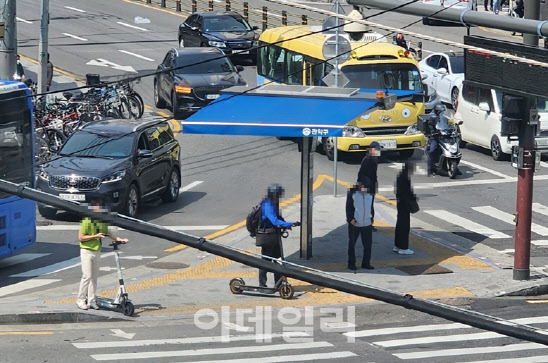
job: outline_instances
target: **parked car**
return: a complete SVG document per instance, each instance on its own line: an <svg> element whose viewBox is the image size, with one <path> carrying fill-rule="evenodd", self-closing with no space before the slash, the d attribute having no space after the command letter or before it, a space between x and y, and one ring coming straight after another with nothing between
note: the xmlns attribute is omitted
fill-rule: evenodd
<svg viewBox="0 0 548 363"><path fill-rule="evenodd" d="M462 141L474 144L490 149L493 159L498 161L508 159L512 146L518 144L517 138L501 137L501 128L502 92L493 89L474 86L465 83L458 100L458 105L454 117L455 121L464 121L460 128ZM537 148L542 149L548 149L548 122L542 122L542 120L548 120L548 100L538 100L538 106L540 118L540 133L535 139Z"/></svg>
<svg viewBox="0 0 548 363"><path fill-rule="evenodd" d="M464 0L422 0L423 5L424 4L442 6L446 8L461 10L461 11L472 7L472 1ZM423 17L421 22L425 25L430 25L434 22L440 22L442 23L446 21L431 19L427 17ZM451 23L453 22L448 22Z"/></svg>
<svg viewBox="0 0 548 363"><path fill-rule="evenodd" d="M235 53L239 56L247 58L255 63L257 56L257 43L259 36L256 31L258 27L249 25L248 21L238 13L231 11L223 12L198 12L191 15L179 26L179 44L181 48L186 47L216 47L222 50L226 54L231 54Z"/></svg>
<svg viewBox="0 0 548 363"><path fill-rule="evenodd" d="M224 57L221 50L214 48L187 48L179 50L171 49L166 55L162 63L158 66L154 81L154 96L156 108L165 108L167 103L171 106L174 118L184 118L203 107L213 100L219 97L222 89L238 85L243 86L248 85L239 73L244 68L240 65L234 66L228 57Z"/></svg>
<svg viewBox="0 0 548 363"><path fill-rule="evenodd" d="M449 104L455 108L458 97L464 78L464 53L448 52L450 53L433 53L419 62L419 66L422 74L427 76L425 82L430 88L435 90L439 96L442 102Z"/></svg>
<svg viewBox="0 0 548 363"><path fill-rule="evenodd" d="M71 201L88 202L95 198L101 198L111 205L112 209L126 215L135 217L143 200L158 196L167 202L174 202L178 199L181 182L180 155L180 145L174 136L168 123L155 121L105 120L88 123L70 137L52 160L41 166L37 175L37 188L45 192ZM52 218L56 213L56 209L46 205L39 205L39 213L46 218Z"/></svg>

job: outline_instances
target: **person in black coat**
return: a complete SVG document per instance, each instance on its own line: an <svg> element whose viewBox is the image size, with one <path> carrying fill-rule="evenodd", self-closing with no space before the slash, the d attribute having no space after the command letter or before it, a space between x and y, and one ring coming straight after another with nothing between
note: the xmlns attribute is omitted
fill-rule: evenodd
<svg viewBox="0 0 548 363"><path fill-rule="evenodd" d="M412 198L416 198L412 190L410 176L414 170L414 166L413 162L408 160L405 164L403 169L399 174L397 178L396 185L397 209L397 220L395 232L395 246L392 250L402 255L410 255L415 252L409 248L410 219L409 200Z"/></svg>
<svg viewBox="0 0 548 363"><path fill-rule="evenodd" d="M363 184L372 195L371 206L371 225L373 225L374 215L374 197L377 191L377 185L378 183L377 178L378 160L380 156L381 145L377 141L370 143L369 149L367 154L364 158L361 163L360 168L358 173L357 182ZM374 226L372 230L375 230Z"/></svg>

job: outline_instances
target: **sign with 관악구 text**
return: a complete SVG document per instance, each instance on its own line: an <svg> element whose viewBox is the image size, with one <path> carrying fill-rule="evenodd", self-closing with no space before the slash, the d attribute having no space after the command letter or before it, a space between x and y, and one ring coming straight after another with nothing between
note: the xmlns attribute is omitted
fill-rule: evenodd
<svg viewBox="0 0 548 363"><path fill-rule="evenodd" d="M510 59L475 50L467 49L465 53L465 82L482 87L494 88L506 93L527 97L539 97L543 99L547 97L548 69L546 68ZM476 36L465 36L465 44L529 59L548 63L548 49L505 41L492 39Z"/></svg>

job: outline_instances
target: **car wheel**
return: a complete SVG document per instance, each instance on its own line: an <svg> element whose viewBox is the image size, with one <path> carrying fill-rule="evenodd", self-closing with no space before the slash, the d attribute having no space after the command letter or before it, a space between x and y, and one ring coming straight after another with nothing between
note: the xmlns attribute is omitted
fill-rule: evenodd
<svg viewBox="0 0 548 363"><path fill-rule="evenodd" d="M131 217L135 217L137 214L140 204L140 199L139 192L136 185L135 184L131 184L128 191L126 201L125 211L124 211L127 216Z"/></svg>
<svg viewBox="0 0 548 363"><path fill-rule="evenodd" d="M161 98L158 87L157 81L155 79L154 84L154 96L155 106L158 108L165 108L166 106L166 105L165 101Z"/></svg>
<svg viewBox="0 0 548 363"><path fill-rule="evenodd" d="M330 161L334 161L334 139L333 137L329 137L327 138L323 138L322 142L325 154ZM338 150L337 155L338 153L337 157L338 161L342 161L345 157L345 153L342 151Z"/></svg>
<svg viewBox="0 0 548 363"><path fill-rule="evenodd" d="M178 199L179 193L180 184L179 175L177 169L173 169L170 176L166 190L162 196L163 201L166 202L174 202Z"/></svg>
<svg viewBox="0 0 548 363"><path fill-rule="evenodd" d="M422 24L425 25L430 25L430 19L426 17L423 17L422 20Z"/></svg>
<svg viewBox="0 0 548 363"><path fill-rule="evenodd" d="M408 149L404 150L400 150L399 152L399 155L402 160L406 160L412 157L414 153L415 150L413 149Z"/></svg>
<svg viewBox="0 0 548 363"><path fill-rule="evenodd" d="M490 147L492 156L495 161L500 161L504 160L506 155L502 152L501 147L500 141L498 137L494 135L491 140L491 144L490 142L491 148Z"/></svg>
<svg viewBox="0 0 548 363"><path fill-rule="evenodd" d="M180 48L184 48L185 47L184 40L182 37L179 39L179 46Z"/></svg>
<svg viewBox="0 0 548 363"><path fill-rule="evenodd" d="M175 92L173 92L172 95L172 108L173 118L175 119L179 119L182 115L180 111L178 109L178 102L177 97Z"/></svg>
<svg viewBox="0 0 548 363"><path fill-rule="evenodd" d="M49 207L38 204L38 210L41 216L48 219L54 219L56 215L57 211L56 209Z"/></svg>
<svg viewBox="0 0 548 363"><path fill-rule="evenodd" d="M454 111L457 107L457 103L459 94L459 89L456 87L455 86L452 90L451 95L451 105Z"/></svg>

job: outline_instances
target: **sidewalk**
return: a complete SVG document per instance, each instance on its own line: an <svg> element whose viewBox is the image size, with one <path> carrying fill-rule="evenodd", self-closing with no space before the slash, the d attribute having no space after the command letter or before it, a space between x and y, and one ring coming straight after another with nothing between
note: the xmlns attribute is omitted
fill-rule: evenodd
<svg viewBox="0 0 548 363"><path fill-rule="evenodd" d="M377 232L373 236L372 270L360 269L355 273L347 269L347 228L344 216L345 197L317 196L314 203L313 256L310 260L299 259L299 233L294 230L284 242L285 257L290 262L325 271L340 277L383 289L429 299L442 299L458 297L494 297L546 284L546 277L540 268L532 267L532 275L542 276L528 281L513 281L512 276L512 257L437 228L412 217L412 230L410 246L416 252L412 256L396 255L392 250L396 208L389 202L377 199L375 207ZM233 295L229 289L229 280L239 276L252 285L257 282L257 270L213 255L187 248L154 262L124 271L130 297L136 306L136 319L171 317L192 314L204 308L220 311L223 306L231 310L266 305L274 308L366 303L372 300L292 280L296 293L292 300L283 300L277 295L263 296L247 294ZM106 311L81 311L76 308L75 301L78 285L73 284L38 292L26 294L24 300L19 296L5 296L0 307L0 323L75 321L125 318L122 314ZM245 229L239 229L214 240L218 243L253 252L259 252ZM99 279L99 296L114 297L117 280L115 273ZM288 220L297 220L299 215L299 202L288 207L284 213ZM361 258L362 248L357 244L357 258ZM50 274L51 279L60 277Z"/></svg>

